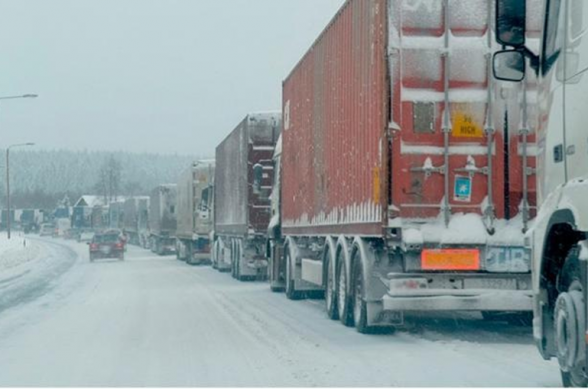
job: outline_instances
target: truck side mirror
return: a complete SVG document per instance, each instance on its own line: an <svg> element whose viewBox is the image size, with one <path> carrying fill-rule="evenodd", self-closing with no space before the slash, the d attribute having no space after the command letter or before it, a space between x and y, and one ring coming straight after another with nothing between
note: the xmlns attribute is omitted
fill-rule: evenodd
<svg viewBox="0 0 588 389"><path fill-rule="evenodd" d="M258 163L253 166L253 191L256 195L261 193L261 189L263 177L263 166Z"/></svg>
<svg viewBox="0 0 588 389"><path fill-rule="evenodd" d="M525 45L526 19L526 1L516 0L496 0L496 38L499 43L505 46L510 46L518 48Z"/></svg>
<svg viewBox="0 0 588 389"><path fill-rule="evenodd" d="M513 50L508 50L504 51L500 51L494 54L493 63L493 72L496 79L504 81L519 82L525 78L525 57L522 52Z"/></svg>

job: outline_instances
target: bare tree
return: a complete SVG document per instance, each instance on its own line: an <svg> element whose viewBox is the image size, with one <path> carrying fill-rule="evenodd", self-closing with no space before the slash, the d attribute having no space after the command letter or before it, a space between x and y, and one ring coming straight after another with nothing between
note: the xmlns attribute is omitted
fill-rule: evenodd
<svg viewBox="0 0 588 389"><path fill-rule="evenodd" d="M95 188L104 197L105 203L116 200L120 193L122 174L122 164L111 155L107 160L105 160L98 173L98 181Z"/></svg>

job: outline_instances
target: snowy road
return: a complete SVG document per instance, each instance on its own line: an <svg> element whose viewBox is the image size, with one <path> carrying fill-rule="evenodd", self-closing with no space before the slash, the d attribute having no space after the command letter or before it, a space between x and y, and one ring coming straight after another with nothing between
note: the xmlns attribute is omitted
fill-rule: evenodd
<svg viewBox="0 0 588 389"><path fill-rule="evenodd" d="M170 257L156 257L147 251L130 247L127 261L87 262L86 245L57 241L40 244L61 272L45 272L44 288L39 289L37 281L20 287L36 291L20 301L0 308L0 386L344 386L559 386L560 382L556 363L542 361L532 343L531 330L499 323L487 323L474 316L444 317L411 320L412 329L391 334L362 335L326 318L320 301L288 301L282 294L272 294L264 283L240 283L207 267L190 267ZM72 262L72 248L79 258Z"/></svg>

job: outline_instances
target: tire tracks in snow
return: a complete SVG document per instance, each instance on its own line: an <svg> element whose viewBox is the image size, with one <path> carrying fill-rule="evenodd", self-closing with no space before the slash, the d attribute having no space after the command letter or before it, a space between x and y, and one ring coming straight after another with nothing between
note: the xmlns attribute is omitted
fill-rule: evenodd
<svg viewBox="0 0 588 389"><path fill-rule="evenodd" d="M72 249L67 246L42 240L31 238L38 244L42 246L45 252L39 259L35 260L35 266L18 276L5 280L1 287L0 300L0 316L6 311L10 309L33 301L45 295L59 283L60 277L64 274L75 264L78 259L78 255Z"/></svg>

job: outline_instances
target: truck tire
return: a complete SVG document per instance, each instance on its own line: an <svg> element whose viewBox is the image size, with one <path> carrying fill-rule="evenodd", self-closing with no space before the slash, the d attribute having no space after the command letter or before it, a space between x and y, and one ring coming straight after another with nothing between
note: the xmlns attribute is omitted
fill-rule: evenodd
<svg viewBox="0 0 588 389"><path fill-rule="evenodd" d="M352 261L352 279L351 279L353 306L353 321L358 332L364 334L370 333L372 329L368 326L367 313L367 305L364 299L364 289L363 268L361 260L359 258L359 253L357 249Z"/></svg>
<svg viewBox="0 0 588 389"><path fill-rule="evenodd" d="M326 252L325 261L324 267L326 272L325 279L325 306L328 317L332 320L339 320L337 298L337 284L336 279L337 279L335 270L336 266L336 261L332 257L330 252Z"/></svg>
<svg viewBox="0 0 588 389"><path fill-rule="evenodd" d="M556 349L556 354L560 367L564 387L587 387L588 381L584 367L585 351L584 335L586 331L585 314L585 305L580 277L580 272L577 249L572 249L561 272L561 276L558 282L559 295L554 308L554 325Z"/></svg>
<svg viewBox="0 0 588 389"><path fill-rule="evenodd" d="M299 300L303 298L303 293L299 291L296 291L295 286L295 282L293 276L293 268L294 264L291 259L291 255L287 247L285 251L286 261L286 288L285 293L287 298L291 300Z"/></svg>
<svg viewBox="0 0 588 389"><path fill-rule="evenodd" d="M339 319L343 325L350 327L353 326L352 306L352 301L349 295L347 285L347 267L344 259L340 259L338 264L337 275L337 299L338 305Z"/></svg>

